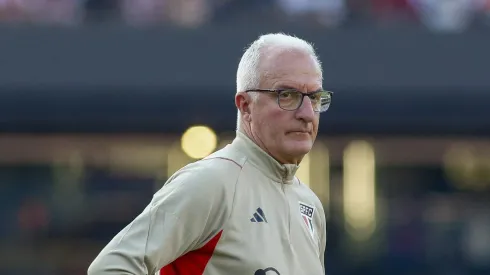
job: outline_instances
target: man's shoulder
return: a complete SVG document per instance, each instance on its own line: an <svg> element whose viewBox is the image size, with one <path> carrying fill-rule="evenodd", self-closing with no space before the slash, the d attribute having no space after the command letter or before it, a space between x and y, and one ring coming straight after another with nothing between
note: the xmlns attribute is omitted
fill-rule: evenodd
<svg viewBox="0 0 490 275"><path fill-rule="evenodd" d="M218 187L217 185L227 184L231 181L236 181L242 168L243 163L240 163L240 160L229 157L225 155L215 155L213 154L201 160L188 164L175 173L168 179L167 184L174 182L181 182L185 184L204 184L210 187Z"/></svg>
<svg viewBox="0 0 490 275"><path fill-rule="evenodd" d="M217 162L224 161L231 163L233 163L241 169L244 165L246 161L246 157L238 150L233 146L229 145L215 152L204 159L201 161L213 161Z"/></svg>

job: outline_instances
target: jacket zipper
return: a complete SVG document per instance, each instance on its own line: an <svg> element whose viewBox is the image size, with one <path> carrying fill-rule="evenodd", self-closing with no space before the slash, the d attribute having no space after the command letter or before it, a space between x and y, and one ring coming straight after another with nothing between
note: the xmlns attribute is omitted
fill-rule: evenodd
<svg viewBox="0 0 490 275"><path fill-rule="evenodd" d="M288 227L287 236L288 242L291 243L291 237L290 239L291 233L291 222L290 209L289 200L286 191L286 187L284 182L282 182L281 186L282 192L283 190L284 197L286 201L286 207L287 223Z"/></svg>

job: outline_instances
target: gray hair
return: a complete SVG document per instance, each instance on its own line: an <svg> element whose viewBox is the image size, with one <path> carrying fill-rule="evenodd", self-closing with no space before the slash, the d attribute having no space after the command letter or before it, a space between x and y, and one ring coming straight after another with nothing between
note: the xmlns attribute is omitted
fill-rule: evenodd
<svg viewBox="0 0 490 275"><path fill-rule="evenodd" d="M297 37L281 33L272 33L263 35L253 42L245 51L238 66L236 78L236 93L242 92L251 89L259 88L260 83L262 76L259 66L261 61L261 57L267 49L295 49L310 55L313 57L320 73L322 73L321 64L311 43ZM237 131L240 127L241 121L241 114L238 109L237 122Z"/></svg>

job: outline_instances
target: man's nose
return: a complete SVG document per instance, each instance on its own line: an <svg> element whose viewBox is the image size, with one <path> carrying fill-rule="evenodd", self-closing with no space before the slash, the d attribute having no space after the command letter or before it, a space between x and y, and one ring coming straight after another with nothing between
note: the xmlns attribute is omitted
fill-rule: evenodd
<svg viewBox="0 0 490 275"><path fill-rule="evenodd" d="M312 103L309 97L304 97L303 101L301 105L298 109L296 113L296 117L305 121L306 122L311 122L314 120L315 116L315 114Z"/></svg>

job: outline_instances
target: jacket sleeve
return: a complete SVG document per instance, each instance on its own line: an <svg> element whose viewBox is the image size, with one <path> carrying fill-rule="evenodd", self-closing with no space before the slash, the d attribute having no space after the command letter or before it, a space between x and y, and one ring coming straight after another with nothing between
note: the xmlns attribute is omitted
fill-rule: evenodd
<svg viewBox="0 0 490 275"><path fill-rule="evenodd" d="M207 160L192 164L178 172L155 194L152 200L142 213L114 237L93 261L88 270L88 275L117 274L153 274L185 253L197 249L219 233L229 216L234 193L235 183L230 174L239 169L236 165L224 160Z"/></svg>

